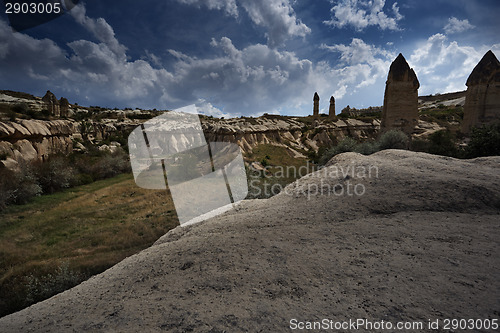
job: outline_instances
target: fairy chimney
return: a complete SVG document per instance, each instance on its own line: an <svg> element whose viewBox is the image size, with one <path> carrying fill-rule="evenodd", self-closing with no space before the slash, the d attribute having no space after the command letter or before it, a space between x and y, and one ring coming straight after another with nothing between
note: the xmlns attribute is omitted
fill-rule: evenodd
<svg viewBox="0 0 500 333"><path fill-rule="evenodd" d="M69 109L70 105L69 102L66 98L62 97L61 98L59 101L60 113L61 118L62 117L68 117L69 113Z"/></svg>
<svg viewBox="0 0 500 333"><path fill-rule="evenodd" d="M471 128L477 126L491 123L496 121L500 121L500 62L490 49L483 57L473 70L468 78L466 82L467 87L466 98L464 106L464 118L462 124L461 131L466 134L470 133Z"/></svg>
<svg viewBox="0 0 500 333"><path fill-rule="evenodd" d="M59 102L54 94L48 90L42 100L46 105L47 109L50 113L50 115L58 117L60 116L60 109Z"/></svg>
<svg viewBox="0 0 500 333"><path fill-rule="evenodd" d="M329 115L329 119L334 118L335 114L335 98L332 96L331 96L330 100Z"/></svg>
<svg viewBox="0 0 500 333"><path fill-rule="evenodd" d="M418 94L419 82L414 71L408 64L402 54L400 53L391 65L386 83L384 98L381 127L382 131L386 131L392 129L399 129L409 134L413 131L418 122Z"/></svg>
<svg viewBox="0 0 500 333"><path fill-rule="evenodd" d="M320 100L319 96L316 91L313 98L313 117L314 119L318 119L319 115L319 100Z"/></svg>

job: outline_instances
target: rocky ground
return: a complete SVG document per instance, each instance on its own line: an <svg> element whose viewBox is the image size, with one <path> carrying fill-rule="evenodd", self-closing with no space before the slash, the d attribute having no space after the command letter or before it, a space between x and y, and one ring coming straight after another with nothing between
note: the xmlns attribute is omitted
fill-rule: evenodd
<svg viewBox="0 0 500 333"><path fill-rule="evenodd" d="M325 318L336 321L363 318L373 321L420 321L427 325L428 320L469 319L500 318L500 245L500 157L461 160L399 150L386 150L370 156L347 153L333 158L326 170L305 177L287 187L285 192L270 199L243 202L238 209L199 224L173 229L150 247L70 290L19 312L0 319L0 332L71 332L94 331L119 332L158 331L181 332L290 332L290 321L317 321Z"/></svg>

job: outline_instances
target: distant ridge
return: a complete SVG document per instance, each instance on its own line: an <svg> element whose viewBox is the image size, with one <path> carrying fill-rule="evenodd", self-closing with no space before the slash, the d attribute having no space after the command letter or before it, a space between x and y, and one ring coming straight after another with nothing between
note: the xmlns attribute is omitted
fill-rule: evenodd
<svg viewBox="0 0 500 333"><path fill-rule="evenodd" d="M465 89L464 91L462 91L447 93L430 95L420 96L417 98L422 102L427 102L441 100L449 100L458 98L463 97L465 97L466 91Z"/></svg>

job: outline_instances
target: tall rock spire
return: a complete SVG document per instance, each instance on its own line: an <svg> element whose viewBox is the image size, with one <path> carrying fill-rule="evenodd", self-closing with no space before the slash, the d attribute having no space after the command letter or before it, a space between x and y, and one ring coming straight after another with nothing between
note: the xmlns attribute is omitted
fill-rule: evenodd
<svg viewBox="0 0 500 333"><path fill-rule="evenodd" d="M462 133L469 133L472 127L493 122L500 120L500 63L491 50L489 50L475 67L468 78L466 83L467 87L466 98L464 108L464 118L461 129Z"/></svg>
<svg viewBox="0 0 500 333"><path fill-rule="evenodd" d="M316 119L319 117L319 100L320 100L319 96L317 92L315 92L313 99L313 118Z"/></svg>
<svg viewBox="0 0 500 333"><path fill-rule="evenodd" d="M330 102L329 113L329 117L330 119L334 118L335 114L335 98L332 96L331 95Z"/></svg>
<svg viewBox="0 0 500 333"><path fill-rule="evenodd" d="M384 98L384 104L382 114L382 121L381 123L382 131L386 131L393 128L400 129L409 134L413 131L418 122L418 94L419 82L413 69L408 64L404 56L400 53L391 65L389 71L386 83Z"/></svg>

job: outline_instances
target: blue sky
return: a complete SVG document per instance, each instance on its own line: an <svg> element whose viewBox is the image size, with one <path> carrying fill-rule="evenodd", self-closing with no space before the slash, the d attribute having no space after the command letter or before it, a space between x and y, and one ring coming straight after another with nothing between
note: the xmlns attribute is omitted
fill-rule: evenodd
<svg viewBox="0 0 500 333"><path fill-rule="evenodd" d="M0 89L19 90L42 96L48 88L59 97L63 96L82 105L171 109L195 103L204 113L220 116L260 115L265 112L289 115L306 115L312 113L312 98L315 91L321 96L320 107L326 113L331 94L336 98L337 113L347 105L357 108L382 105L385 82L390 64L400 51L415 70L420 82L419 95L465 90L465 81L475 65L489 48L500 57L499 19L500 2L496 0L471 1L461 0L424 0L416 1L364 0L120 0L82 1L68 13L52 21L21 32L13 32L3 11L0 17Z"/></svg>

